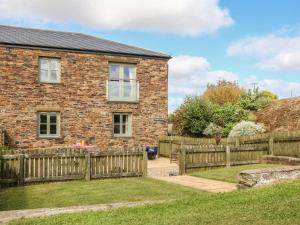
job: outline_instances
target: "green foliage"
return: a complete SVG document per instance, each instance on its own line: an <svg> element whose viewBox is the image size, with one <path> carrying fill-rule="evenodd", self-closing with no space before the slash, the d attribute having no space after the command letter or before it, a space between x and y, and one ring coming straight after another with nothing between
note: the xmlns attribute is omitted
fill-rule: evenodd
<svg viewBox="0 0 300 225"><path fill-rule="evenodd" d="M193 97L185 99L185 101L180 107L174 114L174 127L177 132L182 135L201 136L204 130L208 125L212 119L214 110L214 105L210 102L202 98L198 97Z"/></svg>
<svg viewBox="0 0 300 225"><path fill-rule="evenodd" d="M233 127L238 123L245 120L255 121L255 115L253 112L264 107L272 101L278 98L276 95L268 91L259 91L258 88L254 90L246 92L235 83L222 80L215 84L209 84L203 96L187 98L185 101L174 114L175 115L169 117L169 121L173 121L174 129L179 135L198 136L206 135L209 136L214 136L216 131L214 130L216 127L220 127L222 136L228 136Z"/></svg>
<svg viewBox="0 0 300 225"><path fill-rule="evenodd" d="M263 108L272 101L278 99L278 96L268 91L260 91L259 93L258 89L257 89L253 91L249 90L247 93L243 93L241 96L240 100L240 104L243 109L248 110L256 111L259 109Z"/></svg>
<svg viewBox="0 0 300 225"><path fill-rule="evenodd" d="M259 133L263 133L266 131L264 127L263 126L259 124L255 124L254 122L248 121L243 121L235 125L234 128L230 131L229 136L230 137L236 137L243 136L254 135Z"/></svg>
<svg viewBox="0 0 300 225"><path fill-rule="evenodd" d="M228 136L230 132L236 124L237 123L231 123L231 122L227 124L226 123L225 127L222 128L222 136L227 137Z"/></svg>
<svg viewBox="0 0 300 225"><path fill-rule="evenodd" d="M236 123L241 121L247 119L247 112L243 109L241 108L239 104L234 104L228 103L221 106L215 107L214 113L212 121L219 126L224 127L228 124L231 123Z"/></svg>
<svg viewBox="0 0 300 225"><path fill-rule="evenodd" d="M204 135L211 137L218 135L220 135L222 132L222 127L219 126L214 123L210 123L205 129L203 132Z"/></svg>

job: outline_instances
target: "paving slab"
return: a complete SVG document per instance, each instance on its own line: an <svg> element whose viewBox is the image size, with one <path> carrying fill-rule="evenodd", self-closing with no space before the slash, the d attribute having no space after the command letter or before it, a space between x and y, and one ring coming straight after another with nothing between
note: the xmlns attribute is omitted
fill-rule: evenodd
<svg viewBox="0 0 300 225"><path fill-rule="evenodd" d="M159 177L155 177L153 178L181 185L198 189L210 192L218 193L219 192L226 192L233 191L237 189L237 185L233 183L224 182L201 178L191 176L187 175L182 175L178 176L172 176L166 177L168 176Z"/></svg>

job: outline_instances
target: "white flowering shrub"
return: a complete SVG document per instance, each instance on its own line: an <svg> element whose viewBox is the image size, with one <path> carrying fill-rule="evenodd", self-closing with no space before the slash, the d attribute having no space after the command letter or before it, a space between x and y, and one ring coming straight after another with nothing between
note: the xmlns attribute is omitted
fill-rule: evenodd
<svg viewBox="0 0 300 225"><path fill-rule="evenodd" d="M230 131L229 136L230 137L236 137L243 136L254 135L260 133L264 133L266 130L262 124L255 124L254 122L248 121L242 121L234 126L232 130Z"/></svg>
<svg viewBox="0 0 300 225"><path fill-rule="evenodd" d="M211 123L204 129L203 134L206 136L211 136L211 137L216 135L220 135L222 130L222 129L219 125L218 127L215 123Z"/></svg>

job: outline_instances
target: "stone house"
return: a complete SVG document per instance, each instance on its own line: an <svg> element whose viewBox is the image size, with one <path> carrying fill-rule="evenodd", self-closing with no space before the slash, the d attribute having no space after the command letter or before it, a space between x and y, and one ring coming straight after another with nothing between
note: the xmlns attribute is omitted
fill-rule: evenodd
<svg viewBox="0 0 300 225"><path fill-rule="evenodd" d="M159 136L167 135L168 65L169 55L139 48L83 34L5 26L0 26L0 128L5 129L6 141L8 145L19 148L29 148L57 146L71 146L82 140L88 141L102 148L114 146L138 146L155 145Z"/></svg>

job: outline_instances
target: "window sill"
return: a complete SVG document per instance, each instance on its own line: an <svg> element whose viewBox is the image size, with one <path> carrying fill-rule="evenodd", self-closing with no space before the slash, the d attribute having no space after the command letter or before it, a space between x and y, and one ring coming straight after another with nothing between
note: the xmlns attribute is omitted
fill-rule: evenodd
<svg viewBox="0 0 300 225"><path fill-rule="evenodd" d="M52 81L38 81L40 85L41 84L61 84L61 82L60 81L56 82Z"/></svg>
<svg viewBox="0 0 300 225"><path fill-rule="evenodd" d="M128 139L133 138L132 134L131 136L113 136L114 139Z"/></svg>
<svg viewBox="0 0 300 225"><path fill-rule="evenodd" d="M41 139L62 139L62 137L60 136L39 136L36 138Z"/></svg>
<svg viewBox="0 0 300 225"><path fill-rule="evenodd" d="M129 101L115 100L107 100L107 103L116 104L138 104L141 102L137 101Z"/></svg>

